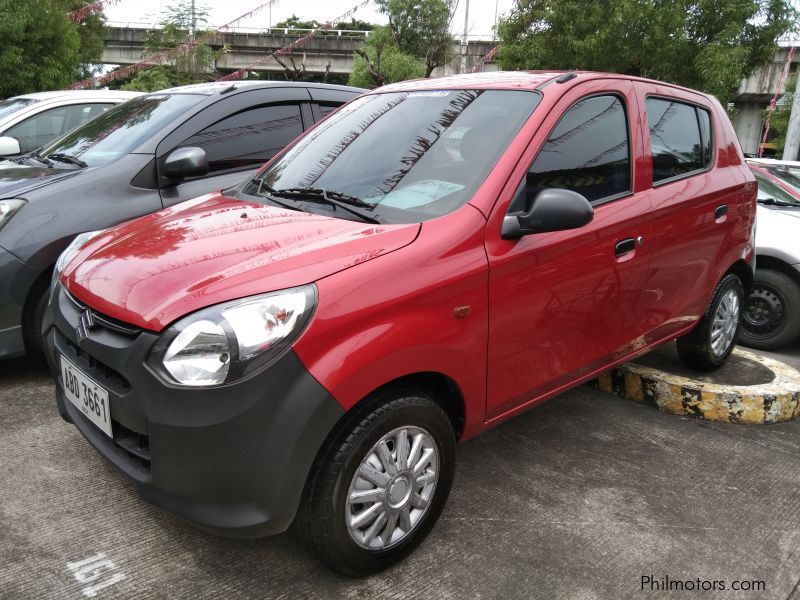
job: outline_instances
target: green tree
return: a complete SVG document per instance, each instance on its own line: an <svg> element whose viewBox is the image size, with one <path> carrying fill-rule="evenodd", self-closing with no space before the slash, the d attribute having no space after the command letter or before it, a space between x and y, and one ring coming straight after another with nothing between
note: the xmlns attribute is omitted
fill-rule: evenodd
<svg viewBox="0 0 800 600"><path fill-rule="evenodd" d="M769 60L776 50L776 39L794 27L797 15L789 0L593 0L519 0L508 16L498 23L498 33L501 43L498 58L503 69L547 69L562 70L585 69L638 75L672 82L703 90L716 95L724 105L743 79Z"/></svg>
<svg viewBox="0 0 800 600"><path fill-rule="evenodd" d="M0 74L0 99L23 93L64 88L74 81L82 78L93 70L92 64L98 62L102 54L102 33L104 17L95 13L88 14L81 23L73 23L68 16L69 12L90 3L84 0L52 0L46 3L39 0L0 0Z"/></svg>
<svg viewBox="0 0 800 600"><path fill-rule="evenodd" d="M208 81L216 78L214 72L215 60L230 50L226 47L216 50L204 41L199 41L189 48L178 51L173 51L188 42L203 38L210 32L205 29L209 14L206 6L189 0L181 0L177 4L168 6L164 12L158 28L148 31L145 38L143 56L150 56L172 51L169 55L169 65L162 65L137 73L132 80L124 85L123 89L142 89L154 86L161 86L165 78L169 82L165 87ZM157 72L149 74L152 69Z"/></svg>
<svg viewBox="0 0 800 600"><path fill-rule="evenodd" d="M389 17L389 27L396 45L402 53L415 56L425 63L424 77L430 77L433 70L449 61L452 57L454 40L450 33L450 24L454 6L453 0L375 0L379 10Z"/></svg>
<svg viewBox="0 0 800 600"><path fill-rule="evenodd" d="M120 89L128 91L155 92L172 86L170 75L175 76L164 67L155 67L137 72L129 81L120 86Z"/></svg>
<svg viewBox="0 0 800 600"><path fill-rule="evenodd" d="M348 83L354 86L371 88L398 81L425 76L425 66L417 57L401 52L388 26L375 28L364 43L355 50L354 65Z"/></svg>

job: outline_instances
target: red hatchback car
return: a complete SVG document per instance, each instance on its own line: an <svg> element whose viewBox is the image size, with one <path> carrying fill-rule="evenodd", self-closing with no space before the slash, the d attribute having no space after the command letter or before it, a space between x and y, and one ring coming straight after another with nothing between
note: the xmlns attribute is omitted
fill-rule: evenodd
<svg viewBox="0 0 800 600"><path fill-rule="evenodd" d="M324 562L343 573L364 574L384 568L410 552L433 527L450 492L456 444L608 369L678 337L681 356L692 366L710 370L724 363L734 346L743 298L752 278L756 186L722 106L707 95L671 85L621 75L519 72L482 74L393 84L358 97L309 131L243 184L76 240L60 259L44 329L61 413L153 503L205 529L231 536L259 536L285 531L292 523Z"/></svg>

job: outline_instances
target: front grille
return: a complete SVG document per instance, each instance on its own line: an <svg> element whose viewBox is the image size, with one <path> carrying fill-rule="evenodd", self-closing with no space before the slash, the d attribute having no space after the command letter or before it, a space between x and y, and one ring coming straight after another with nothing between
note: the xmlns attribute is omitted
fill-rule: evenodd
<svg viewBox="0 0 800 600"><path fill-rule="evenodd" d="M91 308L80 301L73 296L64 288L64 293L66 297L78 311L91 313L92 321L98 326L129 337L136 337L143 331L131 325L105 315Z"/></svg>
<svg viewBox="0 0 800 600"><path fill-rule="evenodd" d="M124 394L132 387L127 379L121 374L88 353L70 340L64 336L59 335L63 353L78 366L89 376L102 385L113 390L119 394Z"/></svg>

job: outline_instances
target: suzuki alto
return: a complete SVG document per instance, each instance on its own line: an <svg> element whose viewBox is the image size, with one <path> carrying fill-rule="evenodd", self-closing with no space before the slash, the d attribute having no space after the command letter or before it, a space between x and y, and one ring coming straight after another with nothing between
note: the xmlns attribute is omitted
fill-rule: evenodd
<svg viewBox="0 0 800 600"><path fill-rule="evenodd" d="M321 121L244 183L105 230L80 235L59 259L43 329L60 411L115 468L133 481L144 499L206 530L227 536L250 537L274 534L293 527L327 565L348 575L364 575L390 566L413 550L432 529L450 493L457 443L675 338L685 363L709 371L725 363L735 344L743 301L753 278L756 185L723 107L711 96L664 83L611 74L498 72L392 84L360 96Z"/></svg>

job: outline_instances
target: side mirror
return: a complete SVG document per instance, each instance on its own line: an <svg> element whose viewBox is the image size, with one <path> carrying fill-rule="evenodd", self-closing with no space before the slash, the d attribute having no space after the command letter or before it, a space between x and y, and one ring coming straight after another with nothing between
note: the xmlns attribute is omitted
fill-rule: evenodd
<svg viewBox="0 0 800 600"><path fill-rule="evenodd" d="M17 139L10 137L4 136L0 138L0 156L7 156L20 154L21 150L19 142Z"/></svg>
<svg viewBox="0 0 800 600"><path fill-rule="evenodd" d="M165 160L162 175L170 179L179 181L188 177L197 177L205 175L209 172L209 165L207 155L203 149L196 147L184 147L176 149L169 154Z"/></svg>
<svg viewBox="0 0 800 600"><path fill-rule="evenodd" d="M548 188L537 194L528 213L505 216L501 230L501 238L506 239L517 239L529 234L575 229L579 228L591 222L594 214L592 206L584 196L576 192L564 189L554 188Z"/></svg>

